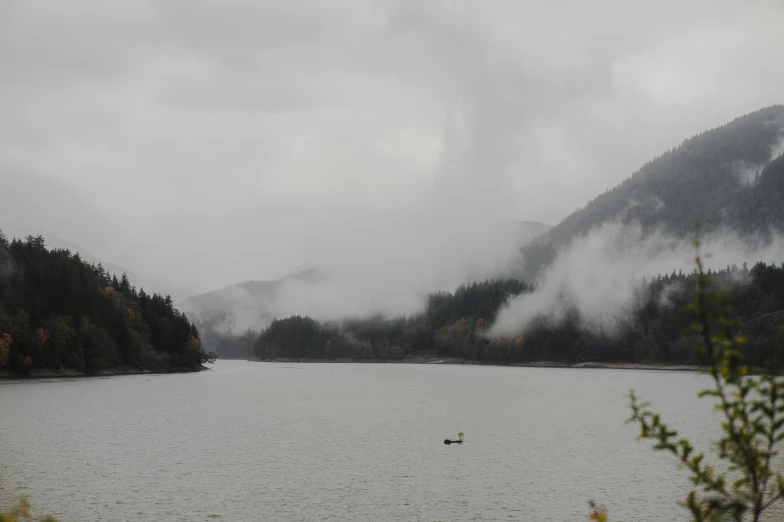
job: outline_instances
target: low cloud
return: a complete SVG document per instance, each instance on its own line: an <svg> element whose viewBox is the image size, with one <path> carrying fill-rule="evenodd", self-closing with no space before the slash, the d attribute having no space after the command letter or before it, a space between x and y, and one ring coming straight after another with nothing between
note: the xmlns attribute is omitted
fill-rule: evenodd
<svg viewBox="0 0 784 522"><path fill-rule="evenodd" d="M694 267L695 250L688 241L675 238L661 231L645 234L639 224L625 225L615 222L595 228L585 236L577 238L559 252L554 262L544 273L538 282L534 292L513 298L501 311L489 332L490 336L511 337L521 334L538 318L559 324L572 309L578 312L587 328L611 333L629 319L635 305L644 295L643 278L680 270L691 272ZM734 231L722 230L702 238L703 261L706 269L721 269L733 264L752 263L759 261L778 263L784 258L784 239L776 234L772 240L766 241L758 237L739 237ZM679 289L674 287L663 294L665 300Z"/></svg>
<svg viewBox="0 0 784 522"><path fill-rule="evenodd" d="M391 317L423 311L428 293L446 289L451 290L464 283L494 277L519 263L520 241L531 240L535 235L534 231L526 232L526 227L513 222L481 223L458 219L438 221L419 221L413 216L406 219L370 220L354 230L355 237L331 236L327 230L320 235L324 247L312 277L289 277L258 292L237 286L222 290L219 297L199 302L200 297L182 304L184 311L207 317L227 312L227 318L215 327L224 332L264 328L276 317L281 318L293 315L307 315L321 321L366 317L376 315Z"/></svg>
<svg viewBox="0 0 784 522"><path fill-rule="evenodd" d="M358 1L116 1L30 2L0 1L0 161L53 178L72 188L106 217L98 220L64 191L0 183L4 194L18 193L0 207L16 208L19 229L40 223L45 216L58 216L49 230L101 258L199 293L249 279L274 279L296 267L322 265L319 254L339 243L347 258L373 259L376 240L359 231L370 208L408 216L414 199L422 221L454 216L444 206L496 223L502 210L511 218L556 222L590 197L618 183L646 161L689 136L781 100L784 68L769 66L782 61L781 6L777 0L747 3L706 1L634 3L606 0L600 3L569 2L569 17L558 2L369 0ZM421 250L429 248L383 228L386 242ZM379 283L367 276L343 286L348 294ZM476 241L472 235L453 231L458 242ZM438 186L423 205L423 192ZM419 234L414 225L400 234Z"/></svg>

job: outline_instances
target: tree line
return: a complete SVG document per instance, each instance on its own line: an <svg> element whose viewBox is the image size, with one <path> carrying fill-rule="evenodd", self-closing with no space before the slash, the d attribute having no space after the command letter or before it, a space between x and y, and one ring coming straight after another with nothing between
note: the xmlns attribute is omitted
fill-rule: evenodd
<svg viewBox="0 0 784 522"><path fill-rule="evenodd" d="M376 317L320 322L303 315L275 320L262 332L246 331L240 336L221 334L221 353L265 359L287 358L326 359L344 358L367 359L399 359L414 355L458 358L468 361L508 364L546 361L567 363L604 362L694 364L699 338L688 330L692 319L683 309L693 300L696 273L674 272L642 281L637 300L627 318L610 330L588 325L576 309L569 310L558 324L544 317L535 320L525 332L514 338L490 338L487 333L501 307L513 296L534 291L534 287L516 279L497 279L461 286L454 292L440 292L430 295L423 313L396 318ZM726 288L734 320L740 324L747 341L744 348L750 364L761 364L784 349L784 267L759 262L750 269L746 264L708 272L714 285Z"/></svg>
<svg viewBox="0 0 784 522"><path fill-rule="evenodd" d="M0 231L0 367L24 374L34 368L68 368L87 373L123 367L160 371L196 368L215 357L204 351L197 328L174 307L170 297L137 290L124 273L120 278L106 272L101 265L89 264L67 249L47 249L42 236L10 240Z"/></svg>

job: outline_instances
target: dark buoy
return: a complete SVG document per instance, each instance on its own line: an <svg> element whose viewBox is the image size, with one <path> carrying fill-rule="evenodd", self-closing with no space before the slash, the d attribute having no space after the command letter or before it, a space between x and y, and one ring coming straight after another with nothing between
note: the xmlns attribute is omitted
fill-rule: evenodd
<svg viewBox="0 0 784 522"><path fill-rule="evenodd" d="M463 442L463 436L465 435L462 432L458 433L458 440L455 440L445 439L444 442L445 445L456 444L462 444Z"/></svg>

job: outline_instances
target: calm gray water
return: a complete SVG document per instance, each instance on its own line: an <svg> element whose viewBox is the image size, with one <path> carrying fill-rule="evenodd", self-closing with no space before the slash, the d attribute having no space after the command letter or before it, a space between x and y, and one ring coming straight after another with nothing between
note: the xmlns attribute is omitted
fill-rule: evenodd
<svg viewBox="0 0 784 522"><path fill-rule="evenodd" d="M357 364L297 364L218 361L211 371L194 374L0 382L0 498L4 505L19 494L27 494L39 511L57 515L64 521L328 520L387 521L486 520L585 521L589 498L607 504L613 521L687 520L685 511L677 505L689 483L673 461L636 440L636 428L623 425L628 413L625 393L633 387L694 441L709 441L718 420L708 401L694 397L707 381L690 373L638 371L546 369L429 365ZM466 443L445 447L442 439L455 436L465 431Z"/></svg>

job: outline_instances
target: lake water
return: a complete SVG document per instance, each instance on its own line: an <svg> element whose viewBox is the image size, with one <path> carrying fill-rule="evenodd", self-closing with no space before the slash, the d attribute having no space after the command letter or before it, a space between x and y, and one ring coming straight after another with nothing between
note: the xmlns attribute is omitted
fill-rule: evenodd
<svg viewBox="0 0 784 522"><path fill-rule="evenodd" d="M68 521L272 521L277 520L438 521L477 520L584 521L592 498L608 506L613 521L687 520L686 511L677 505L688 487L686 476L669 457L636 440L636 428L623 424L628 415L626 394L631 387L651 401L670 423L707 449L719 422L708 401L695 398L707 380L686 372L514 368L475 366L384 364L300 364L218 361L211 371L189 374L0 382L0 498L5 506L20 494L27 494L39 513L51 513ZM442 439L455 438L460 430L465 433L465 444L445 446Z"/></svg>

